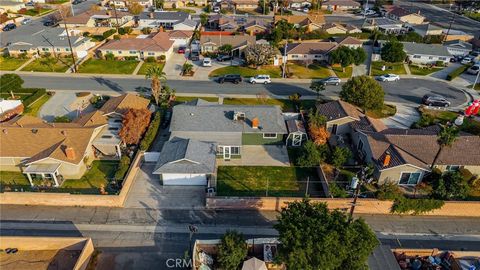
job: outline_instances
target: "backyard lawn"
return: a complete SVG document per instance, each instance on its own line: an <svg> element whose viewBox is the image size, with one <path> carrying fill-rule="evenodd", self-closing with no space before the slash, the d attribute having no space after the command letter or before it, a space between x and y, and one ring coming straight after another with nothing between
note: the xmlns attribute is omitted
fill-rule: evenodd
<svg viewBox="0 0 480 270"><path fill-rule="evenodd" d="M250 67L234 66L226 66L228 67L224 67L216 69L211 72L210 71L209 77L216 77L228 74L239 74L243 77L254 77L252 76L263 74L270 75L271 78L280 78L281 76L281 71L279 67L271 66L265 66L258 69L248 68Z"/></svg>
<svg viewBox="0 0 480 270"><path fill-rule="evenodd" d="M406 74L406 72L403 63L391 63L380 61L376 61L371 63L371 75L374 76L378 76L386 74ZM384 65L386 67L384 71L381 70Z"/></svg>
<svg viewBox="0 0 480 270"><path fill-rule="evenodd" d="M350 78L352 75L353 67L351 66L346 67L344 72L343 69L341 66L332 66L332 69L339 78Z"/></svg>
<svg viewBox="0 0 480 270"><path fill-rule="evenodd" d="M33 61L21 70L22 71L46 72L57 72L62 73L66 72L68 68L72 65L72 60L69 58L62 58L61 61L59 60L51 67L43 63L42 62L42 58L40 58Z"/></svg>
<svg viewBox="0 0 480 270"><path fill-rule="evenodd" d="M313 64L308 65L308 67L305 67L305 65L289 62L288 64L287 62L288 72L290 76L290 73L292 78L305 79L317 79L324 78L328 77L332 75L330 70L326 67L315 63Z"/></svg>
<svg viewBox="0 0 480 270"><path fill-rule="evenodd" d="M145 75L149 67L157 65L158 66L163 70L165 63L150 63L144 62L137 73L137 75Z"/></svg>
<svg viewBox="0 0 480 270"><path fill-rule="evenodd" d="M113 60L95 59L91 58L84 62L79 68L79 73L107 74L132 74L139 62L140 61L134 60L124 60L126 61Z"/></svg>
<svg viewBox="0 0 480 270"><path fill-rule="evenodd" d="M0 57L0 70L11 71L15 70L21 66L23 64L29 60L27 59L20 59L9 57Z"/></svg>
<svg viewBox="0 0 480 270"><path fill-rule="evenodd" d="M438 67L430 67L432 68L426 67L422 67L414 65L409 65L409 69L410 69L412 75L418 75L425 76L438 71L442 70L444 68Z"/></svg>
<svg viewBox="0 0 480 270"><path fill-rule="evenodd" d="M303 196L302 187L303 183L299 183L299 181L305 181L309 178L310 181L318 181L315 170L315 168L287 167L251 166L219 166L217 173L217 194L220 196L267 196L266 191L268 186L268 196Z"/></svg>
<svg viewBox="0 0 480 270"><path fill-rule="evenodd" d="M232 105L277 105L281 106L282 110L291 112L295 111L294 107L294 103L290 100L286 99L275 99L269 98L265 99L257 98L224 98L223 104ZM316 104L316 100L300 100L300 106L305 109L313 108Z"/></svg>
<svg viewBox="0 0 480 270"><path fill-rule="evenodd" d="M38 114L41 108L51 97L50 95L46 94L45 94L36 101L29 106L25 109L23 114L26 115L34 116L38 116Z"/></svg>
<svg viewBox="0 0 480 270"><path fill-rule="evenodd" d="M118 161L101 161L97 160L92 162L90 170L85 173L81 179L69 179L64 181L60 189L66 189L85 190L86 193L99 193L99 188L103 185L106 189L110 180L113 179L119 163Z"/></svg>
<svg viewBox="0 0 480 270"><path fill-rule="evenodd" d="M396 111L396 106L388 104L384 104L382 108L383 109L371 110L367 110L367 116L378 119L389 117L395 115Z"/></svg>

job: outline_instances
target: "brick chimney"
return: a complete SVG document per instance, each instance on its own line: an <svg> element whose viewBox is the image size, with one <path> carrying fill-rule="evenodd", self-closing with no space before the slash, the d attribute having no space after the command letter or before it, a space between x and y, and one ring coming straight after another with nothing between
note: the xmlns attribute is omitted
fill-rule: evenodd
<svg viewBox="0 0 480 270"><path fill-rule="evenodd" d="M388 152L387 151L383 161L383 167L386 167L390 165L391 157L390 153Z"/></svg>
<svg viewBox="0 0 480 270"><path fill-rule="evenodd" d="M76 154L74 148L72 147L66 147L65 152L67 159L72 160L74 160L76 158Z"/></svg>
<svg viewBox="0 0 480 270"><path fill-rule="evenodd" d="M154 18L154 16L153 12L150 12L149 14L149 18L152 19Z"/></svg>
<svg viewBox="0 0 480 270"><path fill-rule="evenodd" d="M252 128L257 129L259 128L259 119L256 117L252 119Z"/></svg>

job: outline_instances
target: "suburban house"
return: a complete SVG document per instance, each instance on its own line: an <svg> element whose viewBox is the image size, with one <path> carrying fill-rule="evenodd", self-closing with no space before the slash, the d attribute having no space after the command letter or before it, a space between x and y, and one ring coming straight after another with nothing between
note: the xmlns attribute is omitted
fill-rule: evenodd
<svg viewBox="0 0 480 270"><path fill-rule="evenodd" d="M393 8L385 13L385 17L394 20L410 25L417 25L422 24L424 23L426 19L424 16L420 15L420 12L416 13L410 12L403 8L399 7L393 7Z"/></svg>
<svg viewBox="0 0 480 270"><path fill-rule="evenodd" d="M112 5L112 4L116 7L127 7L134 3L137 3L146 8L152 7L153 5L153 0L114 0L110 1L110 5Z"/></svg>
<svg viewBox="0 0 480 270"><path fill-rule="evenodd" d="M361 33L362 31L356 27L352 25L346 24L348 25L345 25L337 23L328 23L324 25L323 24L322 30L323 30L329 34L346 34Z"/></svg>
<svg viewBox="0 0 480 270"><path fill-rule="evenodd" d="M443 33L443 28L433 25L429 23L425 23L427 24L413 25L412 27L414 31L423 37L428 36L433 36L442 35Z"/></svg>
<svg viewBox="0 0 480 270"><path fill-rule="evenodd" d="M237 22L234 17L228 17L221 14L217 14L209 17L207 25L208 28L223 31L236 31L239 27L238 23Z"/></svg>
<svg viewBox="0 0 480 270"><path fill-rule="evenodd" d="M173 44L175 43L170 37L168 32L159 32L148 36L142 35L135 38L126 38L118 40L111 40L97 49L97 52L99 52L100 56L104 57L108 54L113 54L115 58L130 57L137 57L137 59L145 59L148 57L153 57L156 59L163 55L168 59L173 52Z"/></svg>
<svg viewBox="0 0 480 270"><path fill-rule="evenodd" d="M345 11L350 10L357 9L361 8L361 4L358 2L351 0L327 0L322 3L322 9L325 9L329 11Z"/></svg>
<svg viewBox="0 0 480 270"><path fill-rule="evenodd" d="M87 11L76 15L71 17L65 18L65 20L61 22L62 26L64 23L69 27L113 27L118 24L119 26L123 26L130 22L133 22L133 15L127 12L107 10L100 10L98 11Z"/></svg>
<svg viewBox="0 0 480 270"><path fill-rule="evenodd" d="M362 29L366 29L372 31L376 29L384 33L389 34L401 34L405 32L406 32L406 28L403 27L403 23L386 18L366 18L362 26Z"/></svg>
<svg viewBox="0 0 480 270"><path fill-rule="evenodd" d="M431 171L430 167L439 149L436 137L440 129L436 126L423 129L404 129L388 128L379 120L364 115L359 108L343 101L339 100L317 105L317 111L327 117L327 129L332 135L329 142L340 144L350 143L356 154L366 163L372 163L374 167L374 178L381 184L388 182L403 185L414 185L419 183L425 174ZM437 160L436 167L443 171L464 168L476 174L480 173L480 154L477 150L480 146L480 137L464 133L461 133L453 145L444 149Z"/></svg>
<svg viewBox="0 0 480 270"><path fill-rule="evenodd" d="M214 35L210 36L202 35L200 39L200 44L202 53L209 52L213 52L217 51L220 46L227 44L232 45L233 51L232 49L232 54L236 56L241 56L243 52L248 45L252 45L256 44L256 37L248 35L228 35L224 36L220 35Z"/></svg>
<svg viewBox="0 0 480 270"><path fill-rule="evenodd" d="M0 1L0 11L3 13L16 13L20 10L26 8L26 7L24 2L12 1Z"/></svg>
<svg viewBox="0 0 480 270"><path fill-rule="evenodd" d="M39 118L31 116L19 116L0 124L1 131L0 136L0 170L7 171L20 171L26 174L32 186L35 179L47 179L52 180L54 186L60 186L64 179L80 179L86 170L88 166L94 159L104 157L117 159L121 157L120 149L122 142L118 135L121 126L123 114L130 108L147 108L149 100L129 94L109 99L99 110L84 114L70 123L49 123Z"/></svg>
<svg viewBox="0 0 480 270"><path fill-rule="evenodd" d="M279 21L284 20L298 28L303 27L307 27L307 31L311 31L319 29L325 24L325 19L323 15L319 14L312 15L308 14L310 15L289 15L291 16L283 15L275 15L274 18L274 24L277 24Z"/></svg>
<svg viewBox="0 0 480 270"><path fill-rule="evenodd" d="M83 37L78 30L69 30L70 44L69 44L66 31L62 28L48 28L30 35L16 35L7 47L9 55L14 56L18 56L22 54L25 54L29 56L38 55L49 53L53 56L57 55L66 56L71 54L70 50L70 45L71 45L74 55L79 58L84 57L88 54L88 50L95 46L95 43L91 41L91 39L87 37Z"/></svg>
<svg viewBox="0 0 480 270"><path fill-rule="evenodd" d="M445 63L449 63L452 56L446 47L442 45L438 44L429 44L409 42L402 42L404 46L404 50L407 54L408 60L414 63L419 64L434 64L438 61Z"/></svg>
<svg viewBox="0 0 480 270"><path fill-rule="evenodd" d="M175 30L167 32L168 35L170 40L174 42L173 45L174 48L177 48L183 46L187 46L192 38L193 34L193 31Z"/></svg>
<svg viewBox="0 0 480 270"><path fill-rule="evenodd" d="M175 23L173 26L173 30L188 31L195 31L199 23L196 21L190 19L186 19L186 20L179 22Z"/></svg>
<svg viewBox="0 0 480 270"><path fill-rule="evenodd" d="M304 8L308 8L311 7L312 3L310 1L304 0L291 0L293 1L289 1L289 8L296 9Z"/></svg>
<svg viewBox="0 0 480 270"><path fill-rule="evenodd" d="M247 22L241 27L243 29L242 30L251 35L259 34L260 33L264 33L268 31L268 27L265 22L266 21L262 20L254 19L256 20L251 20Z"/></svg>
<svg viewBox="0 0 480 270"><path fill-rule="evenodd" d="M163 27L167 29L174 29L174 25L185 22L186 26L191 24L191 15L185 12L169 11L156 11L154 12L144 12L139 15L137 23L140 28L150 27L152 28ZM191 28L187 30L192 30Z"/></svg>
<svg viewBox="0 0 480 270"><path fill-rule="evenodd" d="M24 112L24 108L23 104L21 100L8 100L1 98L0 99L0 122L3 122L8 120Z"/></svg>
<svg viewBox="0 0 480 270"><path fill-rule="evenodd" d="M286 52L287 56L287 60L302 61L310 61L314 60L319 61L328 61L328 54L339 45L335 42L303 42L301 43L288 43Z"/></svg>
<svg viewBox="0 0 480 270"><path fill-rule="evenodd" d="M469 54L472 50L473 49L473 45L471 43L465 42L461 40L450 40L452 41L447 41L443 43L443 46L445 46L450 54L454 56L465 56Z"/></svg>
<svg viewBox="0 0 480 270"><path fill-rule="evenodd" d="M231 0L232 5L234 6L235 10L254 10L258 8L258 1L254 0Z"/></svg>
<svg viewBox="0 0 480 270"><path fill-rule="evenodd" d="M443 35L445 35L445 41L457 40L461 40L467 42L468 42L475 38L474 37L473 35L463 32L464 31L449 29L451 30L445 29L443 31Z"/></svg>
<svg viewBox="0 0 480 270"><path fill-rule="evenodd" d="M363 42L360 40L356 38L348 36L343 36L345 37L336 37L332 38L337 44L338 42L338 46L345 46L353 49L360 48L363 46Z"/></svg>

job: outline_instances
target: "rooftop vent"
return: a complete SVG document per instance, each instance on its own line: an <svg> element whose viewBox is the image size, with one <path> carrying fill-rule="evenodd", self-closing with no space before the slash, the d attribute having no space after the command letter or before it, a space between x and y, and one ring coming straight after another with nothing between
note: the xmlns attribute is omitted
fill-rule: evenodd
<svg viewBox="0 0 480 270"><path fill-rule="evenodd" d="M245 113L241 112L234 112L233 120L236 121L244 121L245 119Z"/></svg>
<svg viewBox="0 0 480 270"><path fill-rule="evenodd" d="M30 131L34 134L36 134L38 131L38 129L35 129L35 128Z"/></svg>

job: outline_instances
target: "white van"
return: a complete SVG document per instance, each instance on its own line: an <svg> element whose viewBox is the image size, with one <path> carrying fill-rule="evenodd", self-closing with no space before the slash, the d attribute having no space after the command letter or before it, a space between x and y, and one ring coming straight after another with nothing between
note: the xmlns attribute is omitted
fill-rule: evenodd
<svg viewBox="0 0 480 270"><path fill-rule="evenodd" d="M205 67L211 67L212 65L211 58L204 58L202 62L202 66Z"/></svg>

